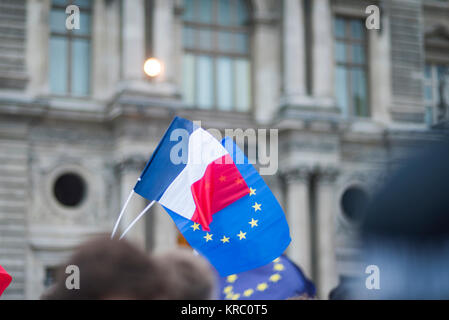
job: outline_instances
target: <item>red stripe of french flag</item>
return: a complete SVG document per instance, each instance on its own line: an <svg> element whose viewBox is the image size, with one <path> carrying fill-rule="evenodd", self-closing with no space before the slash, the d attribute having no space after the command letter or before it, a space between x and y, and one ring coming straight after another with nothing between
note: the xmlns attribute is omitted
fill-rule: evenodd
<svg viewBox="0 0 449 320"><path fill-rule="evenodd" d="M158 201L165 207L178 214L192 221L199 223L205 230L209 231L209 226L212 221L212 215L218 212L249 193L250 191L246 183L241 175L227 150L211 135L206 131L201 128L197 128L189 137L188 148L188 158L186 166L172 182Z"/></svg>
<svg viewBox="0 0 449 320"><path fill-rule="evenodd" d="M0 264L0 297L6 289L10 284L12 280L12 278Z"/></svg>
<svg viewBox="0 0 449 320"><path fill-rule="evenodd" d="M226 207L249 193L250 191L245 181L228 153L210 164L208 166L203 177L191 185L192 194L196 205L196 209L191 220L200 224L204 230L210 231L209 225L212 221L212 215L220 211Z"/></svg>

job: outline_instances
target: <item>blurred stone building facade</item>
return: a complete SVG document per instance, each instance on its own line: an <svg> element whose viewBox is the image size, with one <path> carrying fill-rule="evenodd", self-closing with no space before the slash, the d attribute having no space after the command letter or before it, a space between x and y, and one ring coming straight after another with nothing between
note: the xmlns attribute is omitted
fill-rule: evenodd
<svg viewBox="0 0 449 320"><path fill-rule="evenodd" d="M430 129L440 118L440 84L449 72L449 2L433 0L250 0L117 0L73 1L80 8L80 30L67 30L65 9L72 1L58 0L0 0L0 262L15 279L3 299L37 299L54 276L54 268L62 263L79 242L91 235L110 231L123 203L150 155L174 115L202 121L203 127L220 129L274 128L279 130L279 169L275 175L264 177L284 207L291 229L292 243L287 252L317 284L320 297L325 298L340 277L363 273L365 268L357 259L358 202L368 197L412 145L439 138L438 131ZM130 232L128 238L148 250L162 250L176 246L180 241L175 226L158 205ZM150 79L143 73L143 62L153 56L164 64L161 76ZM368 30L365 26L368 5L377 5L381 11L380 29ZM135 196L122 225L128 224L147 202ZM247 150L257 147L248 142Z"/></svg>

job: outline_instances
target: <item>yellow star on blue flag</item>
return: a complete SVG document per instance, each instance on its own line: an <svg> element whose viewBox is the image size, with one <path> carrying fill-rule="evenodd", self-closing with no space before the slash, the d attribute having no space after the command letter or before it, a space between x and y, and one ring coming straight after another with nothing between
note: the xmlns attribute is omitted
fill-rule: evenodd
<svg viewBox="0 0 449 320"><path fill-rule="evenodd" d="M304 275L301 269L286 256L282 255L269 264L255 269L225 277L219 277L220 287L220 298L224 300L284 300L290 298L294 298L311 299L315 297L316 291L314 284Z"/></svg>

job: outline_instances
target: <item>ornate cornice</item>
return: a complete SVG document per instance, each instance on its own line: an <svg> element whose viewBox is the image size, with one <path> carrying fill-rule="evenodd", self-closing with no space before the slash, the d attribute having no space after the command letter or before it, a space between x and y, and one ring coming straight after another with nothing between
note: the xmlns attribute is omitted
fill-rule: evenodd
<svg viewBox="0 0 449 320"><path fill-rule="evenodd" d="M340 172L338 168L333 166L331 167L319 167L316 172L318 180L317 178L318 183L334 183L339 175Z"/></svg>
<svg viewBox="0 0 449 320"><path fill-rule="evenodd" d="M138 172L142 171L145 167L146 163L148 159L143 155L139 154L134 154L136 155L130 155L126 157L122 160L117 163L116 167L119 171L123 173L130 172Z"/></svg>
<svg viewBox="0 0 449 320"><path fill-rule="evenodd" d="M281 170L280 175L288 184L296 182L301 182L305 183L309 180L312 173L312 171L310 167L306 166L301 166L303 167L299 167L288 170L283 172Z"/></svg>

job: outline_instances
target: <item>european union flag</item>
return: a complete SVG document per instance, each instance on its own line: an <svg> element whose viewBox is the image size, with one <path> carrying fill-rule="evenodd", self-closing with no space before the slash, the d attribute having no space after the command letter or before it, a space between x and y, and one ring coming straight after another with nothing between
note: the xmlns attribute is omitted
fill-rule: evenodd
<svg viewBox="0 0 449 320"><path fill-rule="evenodd" d="M237 184L246 185L249 192L214 214L212 222L208 225L208 229L200 228L200 224L178 214L164 206L165 209L170 215L180 231L191 246L210 261L222 277L242 272L266 265L282 254L288 246L291 241L287 222L282 208L264 181L242 152L230 138L226 137L221 144L230 155L244 181L235 180ZM219 187L218 182L212 186Z"/></svg>
<svg viewBox="0 0 449 320"><path fill-rule="evenodd" d="M220 277L220 298L223 300L283 300L291 298L307 299L314 298L316 294L316 290L314 284L309 280L305 276L299 267L290 260L287 256L283 255L267 265L251 270L242 273L230 275L226 277Z"/></svg>

